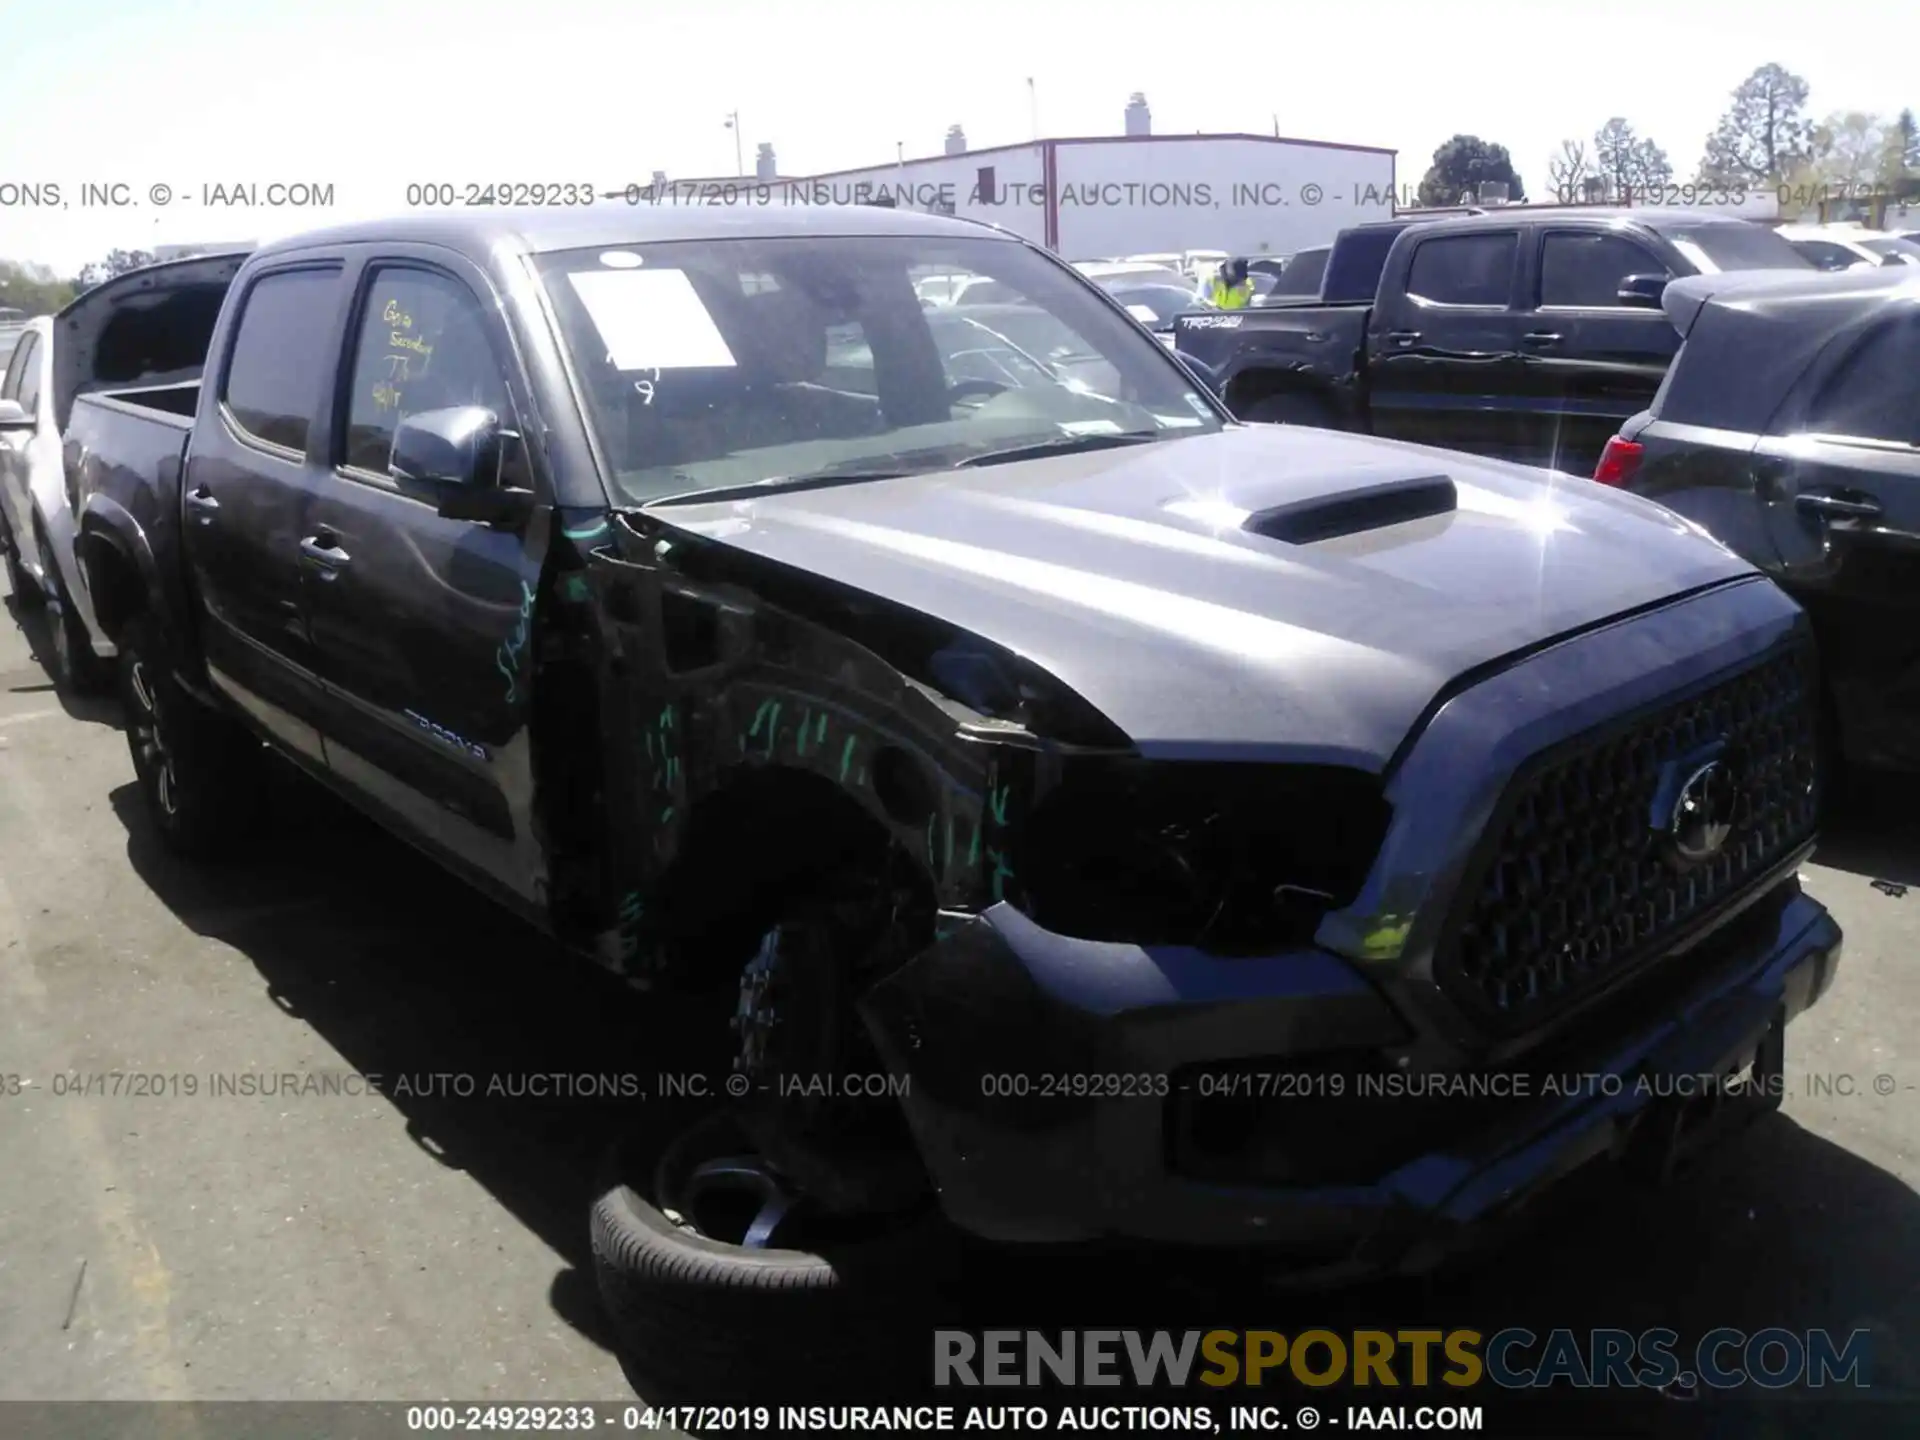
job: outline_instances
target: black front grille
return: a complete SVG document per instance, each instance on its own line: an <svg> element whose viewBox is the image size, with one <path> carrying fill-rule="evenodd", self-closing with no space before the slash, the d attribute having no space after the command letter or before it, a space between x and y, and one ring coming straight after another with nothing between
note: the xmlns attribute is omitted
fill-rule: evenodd
<svg viewBox="0 0 1920 1440"><path fill-rule="evenodd" d="M1436 957L1436 975L1449 994L1491 1028L1506 1033L1541 1021L1661 955L1813 837L1817 813L1817 679L1810 647L1798 645L1692 695L1598 729L1538 757L1517 775L1497 810ZM1674 794L1675 778L1709 757L1723 760L1735 794L1732 831L1713 857L1687 866L1655 825Z"/></svg>

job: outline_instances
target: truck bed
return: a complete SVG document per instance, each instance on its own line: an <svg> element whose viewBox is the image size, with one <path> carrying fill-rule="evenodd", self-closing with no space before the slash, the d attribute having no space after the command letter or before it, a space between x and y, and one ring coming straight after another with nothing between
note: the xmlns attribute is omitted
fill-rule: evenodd
<svg viewBox="0 0 1920 1440"><path fill-rule="evenodd" d="M1269 305L1231 312L1179 315L1175 337L1175 350L1203 362L1218 378L1222 394L1237 414L1250 397L1245 385L1236 383L1246 371L1287 371L1309 377L1339 402L1363 366L1366 333L1372 309L1371 302L1332 303L1309 301L1296 304Z"/></svg>
<svg viewBox="0 0 1920 1440"><path fill-rule="evenodd" d="M180 485L200 387L197 382L77 395L63 436L67 485L81 520L81 553L84 560L94 528L119 510L133 523L120 527L136 537L144 553L136 561L158 586L171 615L183 615ZM103 597L92 596L97 610Z"/></svg>

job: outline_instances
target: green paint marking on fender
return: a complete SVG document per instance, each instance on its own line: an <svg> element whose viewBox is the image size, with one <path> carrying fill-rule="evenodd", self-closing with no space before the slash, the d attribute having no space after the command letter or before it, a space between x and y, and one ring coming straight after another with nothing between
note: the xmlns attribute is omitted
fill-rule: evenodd
<svg viewBox="0 0 1920 1440"><path fill-rule="evenodd" d="M930 815L927 824L927 853L930 864L936 863L935 844L935 823L936 819L935 815Z"/></svg>
<svg viewBox="0 0 1920 1440"><path fill-rule="evenodd" d="M777 702L771 702L771 710L769 715L766 754L769 758L773 755L778 739L781 704Z"/></svg>
<svg viewBox="0 0 1920 1440"><path fill-rule="evenodd" d="M663 731L673 729L675 721L674 706L669 702L663 709L658 721L659 727Z"/></svg>
<svg viewBox="0 0 1920 1440"><path fill-rule="evenodd" d="M1013 877L1013 871L1007 865L1002 855L990 847L987 852L995 867L992 877L992 897L995 902L1004 900L1004 881Z"/></svg>
<svg viewBox="0 0 1920 1440"><path fill-rule="evenodd" d="M981 838L981 828L977 822L973 829L973 834L969 849L968 865L970 869L978 865L980 856Z"/></svg>
<svg viewBox="0 0 1920 1440"><path fill-rule="evenodd" d="M822 713L817 721L815 731L815 743L824 744L828 727L828 716Z"/></svg>
<svg viewBox="0 0 1920 1440"><path fill-rule="evenodd" d="M778 705L773 700L762 701L756 713L748 734L751 737L757 738L768 714L772 711L777 717Z"/></svg>
<svg viewBox="0 0 1920 1440"><path fill-rule="evenodd" d="M796 731L796 755L805 756L810 731L813 719L813 710L809 707Z"/></svg>
<svg viewBox="0 0 1920 1440"><path fill-rule="evenodd" d="M660 823L665 824L670 823L674 814L674 807L668 806L662 812L660 818Z"/></svg>
<svg viewBox="0 0 1920 1440"><path fill-rule="evenodd" d="M849 734L844 743L840 765L839 778L844 783L847 779L856 744L856 737Z"/></svg>
<svg viewBox="0 0 1920 1440"><path fill-rule="evenodd" d="M989 804L993 819L996 824L1002 826L1006 825L1006 808L1009 796L1009 787L1002 786L989 793Z"/></svg>

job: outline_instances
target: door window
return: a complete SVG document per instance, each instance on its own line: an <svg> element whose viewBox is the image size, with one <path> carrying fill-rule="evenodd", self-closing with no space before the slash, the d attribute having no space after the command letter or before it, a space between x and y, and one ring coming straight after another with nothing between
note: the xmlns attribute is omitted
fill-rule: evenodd
<svg viewBox="0 0 1920 1440"><path fill-rule="evenodd" d="M1438 304L1505 307L1508 302L1518 242L1517 232L1435 237L1421 242L1413 255L1407 286L1410 295Z"/></svg>
<svg viewBox="0 0 1920 1440"><path fill-rule="evenodd" d="M509 389L489 338L481 304L464 284L437 272L412 267L388 266L374 270L354 342L344 459L345 465L386 477L399 421L425 411L477 405L493 411L505 429L515 428Z"/></svg>
<svg viewBox="0 0 1920 1440"><path fill-rule="evenodd" d="M1621 306L1617 295L1623 281L1631 275L1670 275L1668 267L1643 245L1628 237L1607 233L1549 232L1543 239L1541 255L1540 302L1541 307L1611 308Z"/></svg>
<svg viewBox="0 0 1920 1440"><path fill-rule="evenodd" d="M4 398L16 399L29 414L35 413L40 387L38 356L38 333L28 331L18 346L6 379Z"/></svg>
<svg viewBox="0 0 1920 1440"><path fill-rule="evenodd" d="M1920 446L1920 311L1910 311L1884 323L1862 340L1825 385L1813 407L1810 428L1818 434Z"/></svg>
<svg viewBox="0 0 1920 1440"><path fill-rule="evenodd" d="M332 268L295 270L267 274L254 282L247 293L228 360L221 398L236 426L256 439L304 453L327 362L341 272Z"/></svg>

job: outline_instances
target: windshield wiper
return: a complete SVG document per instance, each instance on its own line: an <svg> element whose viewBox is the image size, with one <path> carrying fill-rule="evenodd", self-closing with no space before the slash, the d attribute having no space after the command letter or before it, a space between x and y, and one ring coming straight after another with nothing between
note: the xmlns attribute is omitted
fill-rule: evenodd
<svg viewBox="0 0 1920 1440"><path fill-rule="evenodd" d="M1163 438L1160 431L1122 431L1061 435L1020 445L976 454L956 462L953 468L966 468L1038 458L1054 454L1084 452L1153 442Z"/></svg>
<svg viewBox="0 0 1920 1440"><path fill-rule="evenodd" d="M820 470L801 474L774 476L755 481L672 493L645 502L650 505L721 501L753 497L771 491L815 488L838 484L897 479L924 472L924 468L904 468L899 466L873 467L857 464L828 466Z"/></svg>

